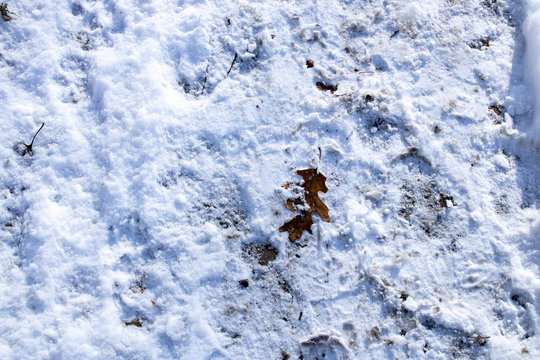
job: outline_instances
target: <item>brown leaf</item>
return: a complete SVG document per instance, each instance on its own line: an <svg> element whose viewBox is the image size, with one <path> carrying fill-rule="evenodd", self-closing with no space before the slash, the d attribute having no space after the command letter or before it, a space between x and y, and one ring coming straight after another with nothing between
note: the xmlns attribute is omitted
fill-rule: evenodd
<svg viewBox="0 0 540 360"><path fill-rule="evenodd" d="M303 200L300 198L290 198L292 199L288 199L285 204L287 208L288 209L292 212L294 213L298 208L298 206L303 204Z"/></svg>
<svg viewBox="0 0 540 360"><path fill-rule="evenodd" d="M305 199L310 208L310 212L315 210L323 220L330 222L330 218L328 212L328 208L319 197L318 194L319 190L325 193L329 190L325 184L326 178L323 174L317 172L317 169L307 169L303 170L298 170L297 172L304 180L304 185L303 183Z"/></svg>
<svg viewBox="0 0 540 360"><path fill-rule="evenodd" d="M303 192L305 203L309 206L309 210L298 215L288 222L279 228L279 231L289 231L289 240L293 242L301 237L305 229L311 234L311 226L313 223L312 216L312 212L317 212L323 220L330 222L330 218L328 213L329 209L318 196L318 192L326 193L328 189L325 183L326 177L315 169L306 169L302 170L298 170L297 174L303 178L304 182L301 186L305 189ZM298 210L297 205L303 205L303 198L292 198L287 200L285 204L287 208L293 212ZM287 187L291 184L288 182Z"/></svg>
<svg viewBox="0 0 540 360"><path fill-rule="evenodd" d="M304 229L311 233L311 226L313 222L311 214L311 211L310 211L302 215L299 215L294 218L279 228L279 231L283 232L284 231L288 231L289 235L288 237L291 242L293 242L298 239L302 236Z"/></svg>
<svg viewBox="0 0 540 360"><path fill-rule="evenodd" d="M293 200L291 199L289 199L286 201L286 205L287 209L288 209L292 212L296 211L295 210L293 204Z"/></svg>

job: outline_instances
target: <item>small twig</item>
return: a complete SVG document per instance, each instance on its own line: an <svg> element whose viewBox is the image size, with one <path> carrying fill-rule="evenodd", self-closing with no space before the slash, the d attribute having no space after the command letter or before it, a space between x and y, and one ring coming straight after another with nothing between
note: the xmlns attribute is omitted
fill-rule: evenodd
<svg viewBox="0 0 540 360"><path fill-rule="evenodd" d="M202 88L201 95L203 95L206 87L208 72L209 65L207 65L205 73L205 78L204 76L203 84Z"/></svg>
<svg viewBox="0 0 540 360"><path fill-rule="evenodd" d="M230 73L237 59L238 54L236 52L235 55L233 59L232 63L229 70L228 69L227 76Z"/></svg>
<svg viewBox="0 0 540 360"><path fill-rule="evenodd" d="M474 339L475 339L480 346L484 346L487 344L487 340L491 337L489 336L485 336L478 335L474 336L468 336L469 338Z"/></svg>
<svg viewBox="0 0 540 360"><path fill-rule="evenodd" d="M30 144L22 144L26 147L22 154L23 158L28 152L31 155L33 155L33 144L34 142L36 137L41 130L44 126L46 124L42 123L41 127L38 130L33 137L33 138Z"/></svg>
<svg viewBox="0 0 540 360"><path fill-rule="evenodd" d="M404 161L408 158L415 158L422 161L427 165L432 168L432 164L430 160L420 153L418 148L413 146L408 148L406 153L401 154L395 157L392 161L392 162L396 162L398 160Z"/></svg>

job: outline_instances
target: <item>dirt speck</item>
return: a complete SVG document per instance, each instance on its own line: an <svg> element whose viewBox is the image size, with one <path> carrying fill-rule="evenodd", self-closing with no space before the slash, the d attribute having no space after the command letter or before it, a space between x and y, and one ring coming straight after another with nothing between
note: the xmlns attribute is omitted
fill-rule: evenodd
<svg viewBox="0 0 540 360"><path fill-rule="evenodd" d="M378 326L374 326L369 332L368 336L371 340L375 340L378 341L381 339L381 335L380 330Z"/></svg>
<svg viewBox="0 0 540 360"><path fill-rule="evenodd" d="M498 116L500 116L502 113L502 109L503 111L504 107L499 105L493 105L489 108Z"/></svg>
<svg viewBox="0 0 540 360"><path fill-rule="evenodd" d="M127 326L131 326L142 327L142 324L139 318L134 318L134 319L128 322L125 322L126 327Z"/></svg>
<svg viewBox="0 0 540 360"><path fill-rule="evenodd" d="M278 255L278 251L275 247L270 244L261 244L251 243L244 246L243 251L244 257L248 259L255 259L259 265L268 266L271 262L275 261Z"/></svg>
<svg viewBox="0 0 540 360"><path fill-rule="evenodd" d="M439 195L439 204L441 208L447 208L450 202L453 205L451 206L455 206L455 203L453 197L450 195L448 195L441 193Z"/></svg>
<svg viewBox="0 0 540 360"><path fill-rule="evenodd" d="M330 91L331 95L332 94L338 89L338 85L326 84L320 81L319 80L316 84L317 88L322 91Z"/></svg>

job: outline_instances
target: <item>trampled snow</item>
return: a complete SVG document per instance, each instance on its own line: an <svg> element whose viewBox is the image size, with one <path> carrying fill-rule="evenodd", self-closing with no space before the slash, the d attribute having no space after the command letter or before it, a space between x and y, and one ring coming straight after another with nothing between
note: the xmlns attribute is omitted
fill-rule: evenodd
<svg viewBox="0 0 540 360"><path fill-rule="evenodd" d="M539 357L540 276L539 269L540 206L539 151L527 141L539 112L534 88L539 89L537 2L512 0L316 1L41 1L7 1L11 21L0 21L0 177L2 184L0 199L0 359L531 359ZM329 223L314 212L310 230L293 243L279 228L309 207L288 201L302 194L302 180L296 170L314 168L326 177L327 193L317 193L329 209ZM21 155L43 122L30 153Z"/></svg>

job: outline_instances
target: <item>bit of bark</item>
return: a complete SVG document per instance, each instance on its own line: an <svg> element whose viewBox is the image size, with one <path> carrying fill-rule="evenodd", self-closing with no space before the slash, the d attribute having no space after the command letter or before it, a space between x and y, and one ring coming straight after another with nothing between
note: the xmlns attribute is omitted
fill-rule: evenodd
<svg viewBox="0 0 540 360"><path fill-rule="evenodd" d="M324 91L330 91L331 95L332 94L338 89L338 85L329 85L322 83L324 82L318 81L320 82L316 82L316 85L319 90Z"/></svg>
<svg viewBox="0 0 540 360"><path fill-rule="evenodd" d="M500 116L502 113L502 106L499 106L494 105L490 106L490 109L498 116Z"/></svg>
<svg viewBox="0 0 540 360"><path fill-rule="evenodd" d="M11 13L7 8L8 4L2 3L0 5L0 13L3 20L7 22L7 21L11 21L13 19L8 15Z"/></svg>
<svg viewBox="0 0 540 360"><path fill-rule="evenodd" d="M142 327L142 323L140 322L139 318L136 318L131 321L127 322L125 322L126 327L127 326L131 326Z"/></svg>

